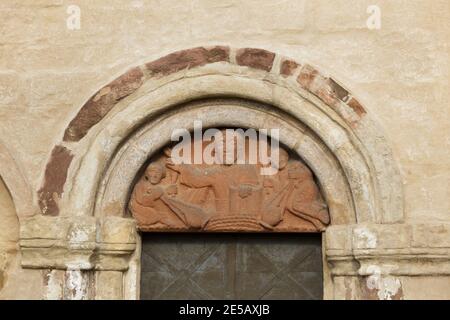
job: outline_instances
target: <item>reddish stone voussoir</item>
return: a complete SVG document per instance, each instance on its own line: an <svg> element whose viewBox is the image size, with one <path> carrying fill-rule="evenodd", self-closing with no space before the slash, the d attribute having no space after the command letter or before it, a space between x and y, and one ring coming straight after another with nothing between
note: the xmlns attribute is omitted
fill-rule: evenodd
<svg viewBox="0 0 450 320"><path fill-rule="evenodd" d="M46 166L44 178L44 182L41 188L38 192L38 201L42 214L55 216L59 214L58 202L61 197L67 177L69 167L73 158L73 154L65 147L57 145L53 149L49 160Z"/></svg>
<svg viewBox="0 0 450 320"><path fill-rule="evenodd" d="M65 132L64 137L64 141L73 142L79 141L87 134L90 129L103 119L110 110L122 99L135 92L141 86L144 81L144 73L141 69L148 70L151 76L165 76L183 69L187 69L196 67L211 63L222 61L229 61L229 47L216 46L209 48L200 47L176 52L149 63L142 67L133 68L101 89L86 102L75 117L70 123Z"/></svg>
<svg viewBox="0 0 450 320"><path fill-rule="evenodd" d="M295 72L300 66L300 64L292 60L288 59L284 59L281 64L280 69L280 73L282 76L287 77L292 76Z"/></svg>
<svg viewBox="0 0 450 320"><path fill-rule="evenodd" d="M106 86L101 89L85 103L76 116L70 123L65 131L63 140L66 141L75 142L81 140L88 132L92 127L102 120L105 115L122 99L136 91L142 84L144 79L144 75L140 68L133 68Z"/></svg>
<svg viewBox="0 0 450 320"><path fill-rule="evenodd" d="M191 69L213 63L222 62L230 63L230 48L226 46L216 46L212 47L199 47L175 52L139 67L133 68L101 89L88 100L69 124L65 131L63 142L77 142L84 138L92 127L99 123L118 102L132 94L141 87L147 77L164 77L182 70ZM296 80L300 87L314 94L331 107L335 109L337 104L341 101L354 110L360 118L364 116L366 112L362 105L334 80L323 76L316 69L309 65L303 65L288 58L280 57L281 64L278 73L285 78L292 77L301 68ZM58 201L62 194L73 154L66 147L56 146L53 150L49 161L46 167L44 180L41 188L38 192L39 204L44 214L55 215L59 214ZM243 66L268 72L272 72L276 54L267 50L255 48L242 48L236 50L236 62L239 66ZM349 121L353 126L355 121Z"/></svg>
<svg viewBox="0 0 450 320"><path fill-rule="evenodd" d="M92 127L102 120L111 109L122 99L136 91L144 81L144 74L142 70L147 70L150 76L163 77L182 70L203 66L210 63L230 61L230 48L225 46L215 46L213 47L199 47L175 52L147 64L141 68L134 68L104 87L88 100L65 130L64 141L76 142L82 139ZM338 101L343 101L360 116L365 115L365 110L355 98L346 101L349 93L332 79L323 77L316 69L309 65L303 65L297 80L301 87L311 92L320 98L326 103L334 107ZM241 48L236 51L236 61L238 65L270 72L275 59L275 53L263 49L251 48ZM281 65L279 73L284 77L292 76L301 64L289 59L283 59ZM316 85L320 79L320 86Z"/></svg>
<svg viewBox="0 0 450 320"><path fill-rule="evenodd" d="M180 51L170 54L152 62L146 64L145 66L151 75L164 76L183 70L201 66L212 63L224 61L229 62L230 51L229 47L219 46L209 48L199 47Z"/></svg>
<svg viewBox="0 0 450 320"><path fill-rule="evenodd" d="M312 93L318 97L329 106L335 109L338 103L343 103L349 107L361 118L367 113L359 102L353 97L351 97L350 93L332 78L323 76L313 67L309 65L304 65L301 70L297 78L297 81L302 88ZM354 125L354 121L349 120L350 124Z"/></svg>
<svg viewBox="0 0 450 320"><path fill-rule="evenodd" d="M249 48L243 48L237 50L236 55L236 61L238 65L250 67L251 68L263 70L269 72L272 68L275 57L275 53L263 49Z"/></svg>

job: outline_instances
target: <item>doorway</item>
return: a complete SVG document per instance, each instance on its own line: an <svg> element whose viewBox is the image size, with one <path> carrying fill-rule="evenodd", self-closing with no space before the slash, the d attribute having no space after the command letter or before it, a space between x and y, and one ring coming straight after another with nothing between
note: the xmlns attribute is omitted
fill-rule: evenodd
<svg viewBox="0 0 450 320"><path fill-rule="evenodd" d="M299 299L318 300L323 298L323 275L320 233L279 233L275 234L261 233L142 233L141 299L256 299Z"/></svg>

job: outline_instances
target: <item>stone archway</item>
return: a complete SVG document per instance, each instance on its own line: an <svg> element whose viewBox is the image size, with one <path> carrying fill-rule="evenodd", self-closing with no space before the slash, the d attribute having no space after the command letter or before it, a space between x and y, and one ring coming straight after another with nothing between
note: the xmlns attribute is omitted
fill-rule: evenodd
<svg viewBox="0 0 450 320"><path fill-rule="evenodd" d="M253 129L216 129L196 127L193 135L185 135L186 140L180 145L189 156L189 164L176 164L173 156L177 154L175 145L156 153L139 172L133 191L128 203L128 208L135 220L142 239L140 297L144 299L202 298L207 299L274 299L321 299L323 295L321 240L320 232L330 223L328 209L310 170L294 153L290 153L282 146L275 147L278 141L267 139L271 146L265 145L266 135ZM201 105L218 108L229 116L233 110L241 115L245 114L236 101L232 104L228 101L216 99L212 101L202 101ZM274 172L266 176L260 159L270 155L270 151L278 152L278 159L274 158ZM208 154L211 150L216 155L231 155L228 163L209 163ZM219 141L210 142L206 135L213 132ZM191 163L193 155L199 156L196 164ZM208 116L207 112L200 108L197 112Z"/></svg>
<svg viewBox="0 0 450 320"><path fill-rule="evenodd" d="M356 98L333 79L322 74L310 65L287 58L265 50L248 48L236 49L225 47L201 47L173 53L129 71L101 89L83 106L67 127L61 145L54 148L55 154L68 155L76 153L78 157L69 160L66 166L56 166L49 162L39 197L40 203L51 202L54 191L61 199L61 205L68 209L69 203L77 205L69 210L87 214L93 210L98 184L111 158L132 132L149 120L167 112L184 102L207 97L236 97L265 103L292 116L305 125L317 136L339 161L352 191L352 196L356 206L360 206L356 214L360 216L359 221L390 222L401 221L403 214L401 186L398 173L387 144L376 125ZM58 176L65 180L68 174L69 183L63 184L64 190L52 190L48 178L52 176ZM60 208L54 207L53 211L44 213L51 215L58 214ZM98 163L93 173L88 173L94 162ZM79 183L78 175L83 179L83 184Z"/></svg>
<svg viewBox="0 0 450 320"><path fill-rule="evenodd" d="M129 137L129 143L122 145L113 159L98 192L95 214L99 216L105 215L122 216L126 210L126 205L129 195L129 190L135 178L136 174L151 155L170 142L171 132L177 128L185 128L193 131L194 119L201 121L205 127L224 127L233 126L258 129L271 128L281 128L279 140L288 148L302 157L318 178L326 199L330 206L331 216L334 223L339 224L347 224L356 222L355 212L352 199L349 195L351 192L338 162L314 134L303 125L287 114L277 113L268 106L263 104L241 99L208 99L199 101L194 101L178 106L175 112L165 114L160 118L153 119L151 123L142 127ZM304 142L299 145L297 141Z"/></svg>
<svg viewBox="0 0 450 320"><path fill-rule="evenodd" d="M44 215L33 220L33 224L45 225L51 220L60 222L62 232L54 232L54 240L63 248L64 256L56 251L53 256L46 250L35 245L23 246L24 252L28 252L23 261L23 266L66 269L82 280L86 270L97 270L94 277L96 298L120 297L131 298L138 296L139 244L136 240L134 222L124 216L126 204L135 175L150 156L169 141L170 131L176 127L190 128L193 118L200 118L209 126L223 126L263 128L274 126L285 129L279 138L282 143L302 157L315 174L330 208L332 224L327 230L324 248L327 257L325 294L327 298L339 298L349 285L360 285L352 280L374 274L392 274L378 263L381 240L372 240L383 238L384 225L403 222L402 189L395 163L387 143L364 108L349 91L310 65L287 58L265 50L248 48L240 49L217 46L195 48L173 53L150 63L134 68L102 88L82 107L66 128L63 141L54 148L38 197ZM360 265L361 261L378 266L376 270ZM87 280L80 281L75 285L86 286Z"/></svg>

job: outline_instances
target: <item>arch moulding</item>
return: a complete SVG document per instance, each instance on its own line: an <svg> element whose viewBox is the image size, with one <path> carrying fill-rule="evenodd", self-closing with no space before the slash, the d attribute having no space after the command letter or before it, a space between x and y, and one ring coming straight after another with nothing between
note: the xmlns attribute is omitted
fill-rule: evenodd
<svg viewBox="0 0 450 320"><path fill-rule="evenodd" d="M380 265L378 251L383 250L385 238L403 226L403 200L401 179L388 144L365 109L352 94L335 80L310 65L262 49L215 46L183 50L133 68L97 91L78 111L65 130L62 142L53 148L37 198L42 214L23 226L22 239L23 265L27 267L60 269L81 273L80 279L95 277L96 298L121 297L132 298L138 296L139 243L133 222L126 214L126 205L136 174L153 154L170 141L171 131L176 128L192 129L193 120L201 119L205 127L225 126L261 128L280 128L280 141L303 159L313 171L329 206L332 224L327 230L324 245L326 258L325 297L339 298L348 286L357 284L342 279L369 276L376 272L390 275L406 273L398 262L394 272L381 266L374 271L365 265ZM45 239L64 250L51 253L36 241L40 238L38 224L45 230L50 221L58 221L60 228ZM80 281L80 290L89 291L87 280ZM390 237L395 246L401 240ZM401 242L400 247L409 248L410 244ZM82 270L96 270L93 275ZM391 254L388 259L397 259Z"/></svg>

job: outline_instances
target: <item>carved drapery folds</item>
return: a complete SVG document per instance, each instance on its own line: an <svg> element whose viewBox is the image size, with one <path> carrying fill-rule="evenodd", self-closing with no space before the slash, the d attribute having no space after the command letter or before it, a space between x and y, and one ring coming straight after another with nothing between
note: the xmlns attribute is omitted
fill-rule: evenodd
<svg viewBox="0 0 450 320"><path fill-rule="evenodd" d="M135 186L128 206L141 231L161 231L254 232L316 232L323 231L330 221L328 210L310 169L299 159L291 155L283 148L278 149L277 173L270 175L261 174L263 165L259 159L253 163L249 154L249 142L247 138L243 152L245 161L237 161L236 154L230 164L207 164L203 162L195 164L175 164L171 156L171 149L165 149L148 164ZM208 143L203 143L203 151L208 147ZM267 146L267 154L271 148Z"/></svg>

